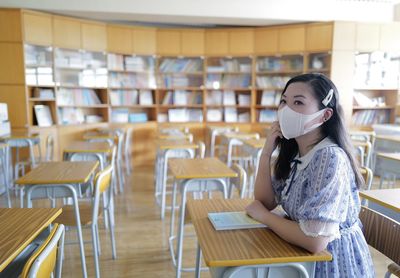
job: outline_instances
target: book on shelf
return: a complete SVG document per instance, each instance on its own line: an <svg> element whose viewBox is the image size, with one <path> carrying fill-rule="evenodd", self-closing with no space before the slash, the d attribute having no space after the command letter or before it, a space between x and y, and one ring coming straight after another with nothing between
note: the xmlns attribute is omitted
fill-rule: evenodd
<svg viewBox="0 0 400 278"><path fill-rule="evenodd" d="M376 110L363 110L357 111L353 114L352 118L352 122L354 125L361 126L376 124L380 124L389 123L390 121L390 110L378 110L374 109Z"/></svg>
<svg viewBox="0 0 400 278"><path fill-rule="evenodd" d="M147 113L143 112L137 112L133 113L130 113L129 116L129 122L132 123L146 122L148 121L148 117Z"/></svg>
<svg viewBox="0 0 400 278"><path fill-rule="evenodd" d="M257 71L302 71L303 69L303 57L299 55L292 55L294 56L274 57L267 57L259 58L257 61L256 65Z"/></svg>
<svg viewBox="0 0 400 278"><path fill-rule="evenodd" d="M283 88L290 79L292 77L288 76L257 76L256 79L256 83L257 87L262 88L274 87L275 88Z"/></svg>
<svg viewBox="0 0 400 278"><path fill-rule="evenodd" d="M384 96L372 97L372 98L367 96L360 92L353 92L353 96L354 104L355 106L366 107L381 107L386 106L386 97Z"/></svg>
<svg viewBox="0 0 400 278"><path fill-rule="evenodd" d="M110 91L110 101L111 105L119 106L126 105L137 105L138 103L138 91L136 90L114 90Z"/></svg>
<svg viewBox="0 0 400 278"><path fill-rule="evenodd" d="M250 113L248 112L242 112L244 113L239 113L238 116L238 122L245 123L250 122Z"/></svg>
<svg viewBox="0 0 400 278"><path fill-rule="evenodd" d="M220 109L208 109L207 112L207 121L210 122L222 122L222 116L223 118L222 110Z"/></svg>
<svg viewBox="0 0 400 278"><path fill-rule="evenodd" d="M98 115L85 115L85 122L88 123L100 123L104 121L104 118L102 116Z"/></svg>
<svg viewBox="0 0 400 278"><path fill-rule="evenodd" d="M222 91L218 91L218 90L216 91L212 91L207 93L206 102L207 105L221 105L222 103Z"/></svg>
<svg viewBox="0 0 400 278"><path fill-rule="evenodd" d="M268 227L264 224L259 222L247 215L247 213L243 211L238 211L234 212L212 212L208 213L208 218L212 224L216 231L224 230L247 229L256 228L264 228Z"/></svg>
<svg viewBox="0 0 400 278"><path fill-rule="evenodd" d="M6 103L0 103L0 122L3 122L8 121L9 117L8 119L8 104Z"/></svg>
<svg viewBox="0 0 400 278"><path fill-rule="evenodd" d="M251 104L251 95L249 94L239 94L238 97L238 104L242 106L250 106Z"/></svg>
<svg viewBox="0 0 400 278"><path fill-rule="evenodd" d="M67 107L63 107L58 109L58 114L59 124L80 124L85 122L85 119L84 114L82 109L78 108Z"/></svg>
<svg viewBox="0 0 400 278"><path fill-rule="evenodd" d="M207 74L206 87L211 89L228 88L248 88L251 84L251 74L236 75L222 74L214 74L216 73L210 74L211 73Z"/></svg>
<svg viewBox="0 0 400 278"><path fill-rule="evenodd" d="M259 122L264 122L271 123L277 120L277 112L276 110L264 109L259 112Z"/></svg>
<svg viewBox="0 0 400 278"><path fill-rule="evenodd" d="M58 105L71 105L71 106L75 105L90 106L102 104L98 96L95 91L96 90L90 89L71 89L61 88L57 93L57 101Z"/></svg>
<svg viewBox="0 0 400 278"><path fill-rule="evenodd" d="M107 56L108 69L109 68L112 70L124 70L124 68L123 55L117 54L115 54L109 53Z"/></svg>
<svg viewBox="0 0 400 278"><path fill-rule="evenodd" d="M111 113L111 122L116 123L127 123L129 119L129 113L128 109L113 109Z"/></svg>
<svg viewBox="0 0 400 278"><path fill-rule="evenodd" d="M162 60L161 64L159 66L159 71L162 72L199 72L203 70L203 63L201 59L179 59L167 58Z"/></svg>
<svg viewBox="0 0 400 278"><path fill-rule="evenodd" d="M223 94L223 105L236 105L236 99L235 92L233 91L224 91Z"/></svg>
<svg viewBox="0 0 400 278"><path fill-rule="evenodd" d="M55 99L54 95L54 91L53 89L41 88L36 87L33 91L33 96L34 98L47 99Z"/></svg>
<svg viewBox="0 0 400 278"><path fill-rule="evenodd" d="M237 110L238 109L234 108L229 107L224 109L224 118L225 122L236 122L238 121Z"/></svg>
<svg viewBox="0 0 400 278"><path fill-rule="evenodd" d="M171 91L167 91L163 99L163 100L162 104L165 105L169 105L173 104L173 98L172 96L173 92Z"/></svg>
<svg viewBox="0 0 400 278"><path fill-rule="evenodd" d="M168 112L168 116L169 122L187 122L189 121L189 117L187 109L169 109Z"/></svg>
<svg viewBox="0 0 400 278"><path fill-rule="evenodd" d="M157 116L157 121L160 122L168 122L168 114L166 113L159 113Z"/></svg>
<svg viewBox="0 0 400 278"><path fill-rule="evenodd" d="M200 109L188 109L188 121L191 122L202 122L203 120L203 111Z"/></svg>
<svg viewBox="0 0 400 278"><path fill-rule="evenodd" d="M176 90L173 95L173 104L178 105L187 105L189 103L189 99L190 93L187 91Z"/></svg>
<svg viewBox="0 0 400 278"><path fill-rule="evenodd" d="M154 104L152 91L148 90L141 90L139 94L139 104L142 105L152 105Z"/></svg>
<svg viewBox="0 0 400 278"><path fill-rule="evenodd" d="M279 106L280 98L281 98L281 94L276 92L273 90L265 90L262 92L261 103L259 104L266 106Z"/></svg>
<svg viewBox="0 0 400 278"><path fill-rule="evenodd" d="M49 106L45 105L34 105L34 109L37 122L39 127L48 127L53 125L53 121L50 110Z"/></svg>

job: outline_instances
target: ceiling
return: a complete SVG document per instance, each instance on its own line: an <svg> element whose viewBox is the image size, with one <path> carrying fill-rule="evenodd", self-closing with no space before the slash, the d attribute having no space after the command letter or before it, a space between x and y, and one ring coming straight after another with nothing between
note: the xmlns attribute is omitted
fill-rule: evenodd
<svg viewBox="0 0 400 278"><path fill-rule="evenodd" d="M134 0L70 0L66 1L58 0L0 0L0 7L25 8L84 18L127 24L131 24L179 26L186 26L190 27L197 26L205 27L228 26L258 26L317 21L333 21L331 20L385 22L394 21L394 7L400 0L271 0Z"/></svg>

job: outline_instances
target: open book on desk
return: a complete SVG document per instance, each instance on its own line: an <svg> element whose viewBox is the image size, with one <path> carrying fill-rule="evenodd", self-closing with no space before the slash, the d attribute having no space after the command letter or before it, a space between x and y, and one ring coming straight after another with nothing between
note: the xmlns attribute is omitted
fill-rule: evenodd
<svg viewBox="0 0 400 278"><path fill-rule="evenodd" d="M247 215L245 211L239 211L237 212L222 212L208 213L208 217L211 222L216 230L229 230L240 229L259 228L263 228L268 226L259 222Z"/></svg>

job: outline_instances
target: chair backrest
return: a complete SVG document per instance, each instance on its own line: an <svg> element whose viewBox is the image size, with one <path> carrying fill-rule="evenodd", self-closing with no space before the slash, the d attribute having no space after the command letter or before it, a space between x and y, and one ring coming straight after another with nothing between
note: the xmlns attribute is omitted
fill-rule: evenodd
<svg viewBox="0 0 400 278"><path fill-rule="evenodd" d="M25 265L21 274L21 278L46 278L50 277L54 270L56 265L56 277L61 277L61 270L63 251L64 237L64 233L65 229L63 224L54 224L54 228L51 230L50 234L44 242L33 254L28 260Z"/></svg>
<svg viewBox="0 0 400 278"><path fill-rule="evenodd" d="M110 186L111 185L113 169L113 165L112 164L108 166L103 170L99 171L94 178L93 203L92 209L93 207L92 215L93 223L97 223L97 221L99 214L99 208L100 198L101 194L105 193ZM107 208L111 200L111 195L113 194L110 189L109 192L108 197L107 199L108 201Z"/></svg>
<svg viewBox="0 0 400 278"><path fill-rule="evenodd" d="M397 264L400 264L400 223L380 213L363 206L362 205L359 217L363 225L363 229L364 235L368 244L382 253Z"/></svg>
<svg viewBox="0 0 400 278"><path fill-rule="evenodd" d="M131 127L127 129L126 132L125 138L124 149L126 153L130 153L130 148L132 143L133 133L133 129L134 131L133 127Z"/></svg>
<svg viewBox="0 0 400 278"><path fill-rule="evenodd" d="M358 152L358 155L360 163L361 166L365 166L369 167L372 151L372 146L370 142L366 141L367 142L357 141L352 141L354 147L356 152Z"/></svg>
<svg viewBox="0 0 400 278"><path fill-rule="evenodd" d="M365 183L365 189L370 191L372 183L373 179L373 173L371 169L367 167L362 167L361 166L360 171L364 179Z"/></svg>
<svg viewBox="0 0 400 278"><path fill-rule="evenodd" d="M247 174L245 170L240 165L235 163L236 164L233 164L231 168L233 171L237 173L237 177L236 178L232 178L230 181L231 186L229 196L231 197L232 192L232 188L233 186L238 190L240 197L241 198L245 198L245 196L247 188Z"/></svg>
<svg viewBox="0 0 400 278"><path fill-rule="evenodd" d="M50 134L49 134L46 139L46 146L45 161L53 161L54 159L54 139L52 135Z"/></svg>
<svg viewBox="0 0 400 278"><path fill-rule="evenodd" d="M105 164L103 157L100 154L96 153L74 153L70 156L69 161L98 161L100 165L100 168L103 169Z"/></svg>
<svg viewBox="0 0 400 278"><path fill-rule="evenodd" d="M200 158L204 158L205 154L206 149L205 151L206 146L205 148L205 143L201 141L198 141L197 144L198 145L197 152L197 157Z"/></svg>

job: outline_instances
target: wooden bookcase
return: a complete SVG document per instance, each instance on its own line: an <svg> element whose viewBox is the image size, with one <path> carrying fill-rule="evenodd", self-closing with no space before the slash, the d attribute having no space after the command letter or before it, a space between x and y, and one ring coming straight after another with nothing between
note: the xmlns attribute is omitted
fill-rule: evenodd
<svg viewBox="0 0 400 278"><path fill-rule="evenodd" d="M83 132L89 129L111 125L126 128L132 125L135 129L134 143L135 164L150 164L154 158L154 147L147 142L155 140L158 126L188 125L197 138L205 138L207 125L226 125L225 110L234 111L242 117L227 123L248 131L264 131L269 122L259 122L264 110L272 111L271 115L277 111L277 100L270 105L268 94L263 98L264 91L279 95L287 78L301 73L318 71L329 75L338 86L345 111L350 120L353 111L361 111L363 107L353 107L352 103L354 60L355 51L369 52L379 50L390 52L397 52L400 26L396 24L372 24L338 22L312 23L253 28L220 28L216 29L182 28L161 28L119 25L17 9L0 9L0 100L10 105L10 118L14 129L36 131L44 135L53 134L58 141L58 155L71 140L80 139ZM398 86L391 88L368 88L367 95L375 97L386 96L386 106L379 109L390 111L389 123L394 120ZM63 120L62 110L81 110L83 115L93 115L102 118L90 117L101 122L92 124L86 123L77 125ZM46 128L38 127L34 112L35 105L49 105L54 125ZM176 109L178 114L184 110L195 110L196 120L183 123L162 122ZM62 101L64 95L94 94L99 101L95 103L74 102L67 104ZM93 55L78 67L64 62L84 55ZM146 104L140 102L141 93L151 95L152 101ZM53 92L54 96L40 97L41 92ZM104 81L101 85L96 84L97 76ZM130 113L133 121L145 121L133 124L129 122ZM277 81L264 84L268 79ZM212 111L220 111L221 117ZM120 111L126 114L117 116Z"/></svg>

